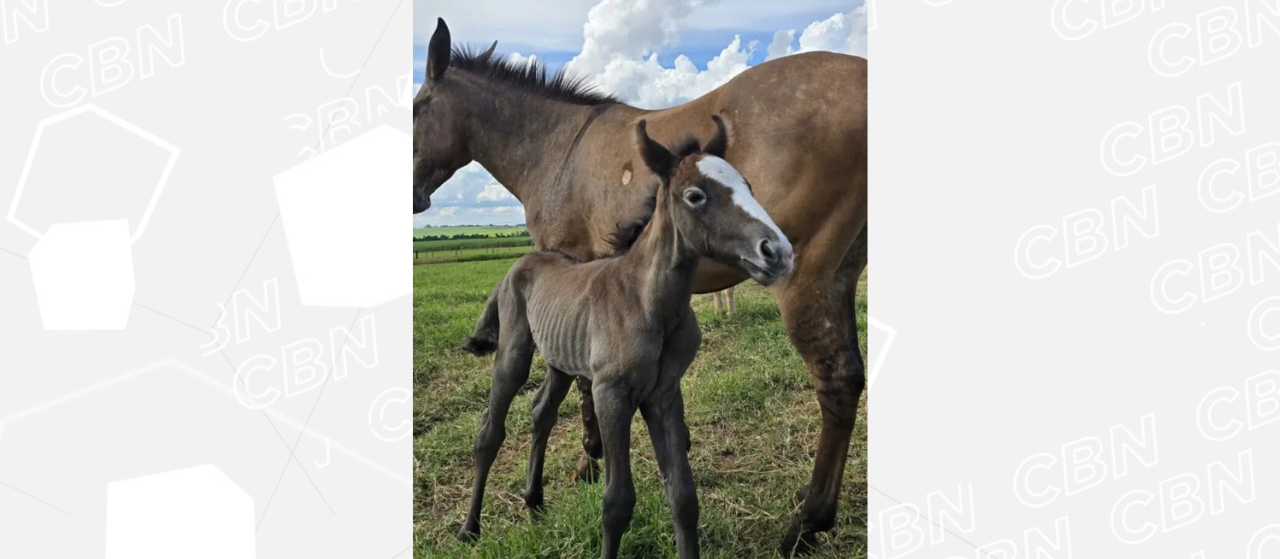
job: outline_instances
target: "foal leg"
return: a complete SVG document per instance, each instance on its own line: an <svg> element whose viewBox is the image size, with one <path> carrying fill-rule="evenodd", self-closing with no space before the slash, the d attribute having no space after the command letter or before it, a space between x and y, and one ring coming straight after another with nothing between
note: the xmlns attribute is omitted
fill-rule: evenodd
<svg viewBox="0 0 1280 559"><path fill-rule="evenodd" d="M699 512L696 490L687 454L688 436L684 417L682 396L678 386L656 394L640 406L649 431L669 507L673 517L679 559L696 559L699 555L697 523Z"/></svg>
<svg viewBox="0 0 1280 559"><path fill-rule="evenodd" d="M613 559L617 557L622 536L628 528L633 514L635 499L630 460L631 421L636 409L627 387L613 388L606 384L597 383L593 388L601 429L602 441L605 449L606 475L603 497L601 559Z"/></svg>
<svg viewBox="0 0 1280 559"><path fill-rule="evenodd" d="M567 374L553 367L548 367L548 374L542 387L534 397L532 417L533 429L532 449L527 474L527 486L524 496L525 502L534 518L541 511L543 504L543 469L546 447L549 436L556 422L558 410L572 383L572 378Z"/></svg>
<svg viewBox="0 0 1280 559"><path fill-rule="evenodd" d="M669 507L673 516L677 548L680 559L696 559L699 555L697 522L699 510L695 487L687 453L689 448L688 431L684 415L684 405L679 382L697 351L700 339L696 321L691 312L688 317L667 339L661 361L659 377L656 388L640 407L648 428L655 452Z"/></svg>
<svg viewBox="0 0 1280 559"><path fill-rule="evenodd" d="M858 277L866 262L865 249L855 242L833 276L805 274L800 267L784 285L775 290L788 334L807 367L822 412L822 424L814 468L807 488L802 488L803 502L781 543L780 553L786 557L811 552L816 542L816 533L830 530L835 524L837 506L858 404L865 382L865 367L859 348L853 298ZM858 239L865 244L865 231Z"/></svg>
<svg viewBox="0 0 1280 559"><path fill-rule="evenodd" d="M603 449L598 418L596 414L592 385L592 381L584 377L577 377L577 385L581 399L581 414L583 425L583 436L582 440L584 452L577 462L574 479L588 483L593 483L598 479L600 471L599 459L603 456Z"/></svg>
<svg viewBox="0 0 1280 559"><path fill-rule="evenodd" d="M518 328L503 328L500 338L500 345L496 355L494 373L490 394L489 406L484 415L474 448L475 476L470 507L465 521L458 538L465 541L472 541L481 533L479 520L486 483L490 468L505 437L505 420L512 400L528 378L533 352L533 344L527 330L512 332Z"/></svg>

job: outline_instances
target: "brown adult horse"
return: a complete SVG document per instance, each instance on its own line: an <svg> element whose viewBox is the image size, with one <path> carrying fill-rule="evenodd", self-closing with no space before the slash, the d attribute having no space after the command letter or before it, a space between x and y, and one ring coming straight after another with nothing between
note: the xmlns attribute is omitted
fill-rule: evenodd
<svg viewBox="0 0 1280 559"><path fill-rule="evenodd" d="M430 208L430 195L460 167L477 160L524 205L528 228L536 247L555 249L587 261L612 253L610 238L620 227L643 217L660 181L639 159L627 135L643 117L654 140L669 145L689 134L707 138L715 132L710 115L721 115L732 128L726 158L753 186L755 196L795 247L795 272L772 286L788 335L808 369L824 419L810 483L800 490L804 500L779 549L785 555L811 549L817 533L833 527L858 401L864 387L864 364L858 345L853 297L857 279L866 264L867 194L867 67L865 59L832 53L804 53L761 63L694 101L665 110L645 111L592 91L582 80L562 72L550 77L540 66L515 64L493 54L496 44L480 54L453 48L447 26L441 19L429 43L425 83L414 99L414 214ZM579 465L579 475L593 472L602 451L589 383L582 382L585 458ZM699 293L715 292L747 279L743 272L705 259L698 266L694 290Z"/></svg>

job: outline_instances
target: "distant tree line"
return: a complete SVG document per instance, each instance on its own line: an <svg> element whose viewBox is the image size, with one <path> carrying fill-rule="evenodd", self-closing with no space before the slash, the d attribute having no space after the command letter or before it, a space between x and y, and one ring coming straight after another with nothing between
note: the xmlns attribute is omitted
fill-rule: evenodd
<svg viewBox="0 0 1280 559"><path fill-rule="evenodd" d="M529 237L528 230L523 230L513 233L496 233L490 234L470 233L447 235L433 235L417 236L413 238L413 242L432 241L457 240L474 239L505 238L512 238Z"/></svg>

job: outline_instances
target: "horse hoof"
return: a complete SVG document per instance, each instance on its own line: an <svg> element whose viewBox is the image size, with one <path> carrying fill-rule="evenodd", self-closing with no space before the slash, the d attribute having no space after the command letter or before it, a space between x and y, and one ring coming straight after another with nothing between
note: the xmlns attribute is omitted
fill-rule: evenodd
<svg viewBox="0 0 1280 559"><path fill-rule="evenodd" d="M470 527L465 525L459 532L457 537L461 542L469 544L474 543L479 538L480 532L479 526Z"/></svg>
<svg viewBox="0 0 1280 559"><path fill-rule="evenodd" d="M530 515L531 520L535 522L541 520L545 513L545 507L541 497L536 500L526 500L526 505Z"/></svg>
<svg viewBox="0 0 1280 559"><path fill-rule="evenodd" d="M577 464L576 469L571 480L586 483L595 483L600 478L601 468L597 460L592 459L584 454L580 458Z"/></svg>
<svg viewBox="0 0 1280 559"><path fill-rule="evenodd" d="M545 508L541 506L535 508L532 507L528 509L531 521L534 522L540 522L545 516Z"/></svg>
<svg viewBox="0 0 1280 559"><path fill-rule="evenodd" d="M779 554L786 558L806 556L817 549L817 533L803 526L801 520L795 519L779 547Z"/></svg>

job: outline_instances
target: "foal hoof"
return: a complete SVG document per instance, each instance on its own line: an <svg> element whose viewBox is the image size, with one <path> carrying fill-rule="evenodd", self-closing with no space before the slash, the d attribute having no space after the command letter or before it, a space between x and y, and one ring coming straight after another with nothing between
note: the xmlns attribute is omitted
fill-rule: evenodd
<svg viewBox="0 0 1280 559"><path fill-rule="evenodd" d="M584 454L579 459L575 471L571 477L571 480L586 483L595 483L599 479L601 472L601 467L598 461L590 458Z"/></svg>
<svg viewBox="0 0 1280 559"><path fill-rule="evenodd" d="M540 505L536 507L529 507L528 510L530 517L531 521L536 522L540 522L545 516L545 510L546 510L544 506Z"/></svg>
<svg viewBox="0 0 1280 559"><path fill-rule="evenodd" d="M479 526L464 526L459 532L457 536L460 542L469 544L473 543L480 537L480 530Z"/></svg>
<svg viewBox="0 0 1280 559"><path fill-rule="evenodd" d="M545 508L543 498L541 495L534 497L526 497L525 500L526 507L529 512L532 521L539 521L544 516Z"/></svg>
<svg viewBox="0 0 1280 559"><path fill-rule="evenodd" d="M817 533L804 526L802 520L794 519L779 548L779 554L783 557L799 557L808 555L817 549Z"/></svg>

